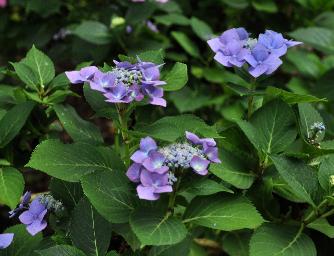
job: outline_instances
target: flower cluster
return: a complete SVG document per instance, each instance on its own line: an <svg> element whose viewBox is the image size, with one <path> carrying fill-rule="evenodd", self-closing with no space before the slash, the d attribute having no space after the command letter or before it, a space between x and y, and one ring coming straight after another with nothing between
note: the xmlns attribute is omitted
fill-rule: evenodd
<svg viewBox="0 0 334 256"><path fill-rule="evenodd" d="M149 99L149 103L155 105L166 106L166 102L163 98L163 90L161 86L165 85L166 83L160 80L160 66L150 62L144 62L138 59L138 63L132 64L129 62L122 62L114 61L115 67L109 72L101 72L96 66L91 66L83 68L79 71L72 71L66 72L66 74L71 83L75 84L79 83L88 82L91 88L100 92L105 96L107 102L116 103L129 103L135 101L142 101L146 95Z"/></svg>
<svg viewBox="0 0 334 256"><path fill-rule="evenodd" d="M130 166L127 172L127 176L132 182L139 183L137 187L137 191L139 198L149 200L155 200L159 199L161 193L173 192L173 183L177 181L174 172L177 169L186 169L190 168L199 175L206 175L208 172L207 168L211 162L219 163L218 154L218 149L214 140L210 138L201 139L196 135L187 131L186 133L187 142L171 144L162 148L158 148L157 144L152 138L148 137L141 139L140 144L140 149L135 152L131 157L131 159L134 163Z"/></svg>
<svg viewBox="0 0 334 256"><path fill-rule="evenodd" d="M245 63L249 63L249 67L248 71L252 76L256 78L263 74L270 75L282 64L280 57L286 54L288 48L301 44L301 42L294 41L285 39L282 34L271 30L266 30L264 34L259 35L258 39L252 38L249 37L249 33L243 28L233 28L226 31L219 37L208 40L208 43L211 49L216 53L214 58L218 62L227 67L235 66L241 68Z"/></svg>
<svg viewBox="0 0 334 256"><path fill-rule="evenodd" d="M9 212L11 218L15 216L20 212L19 219L25 225L28 232L33 236L43 230L47 227L47 223L45 219L46 214L50 211L57 212L64 210L64 208L61 202L54 199L51 195L47 194L37 196L29 205L31 198L31 192L26 192L22 198L21 202L17 208Z"/></svg>

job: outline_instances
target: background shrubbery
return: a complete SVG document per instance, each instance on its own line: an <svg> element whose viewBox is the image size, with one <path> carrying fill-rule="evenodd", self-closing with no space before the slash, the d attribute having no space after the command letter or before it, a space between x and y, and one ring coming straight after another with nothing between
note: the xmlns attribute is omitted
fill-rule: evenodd
<svg viewBox="0 0 334 256"><path fill-rule="evenodd" d="M113 250L122 255L175 255L249 255L254 256L289 255L329 255L334 246L333 191L331 176L334 172L334 0L172 0L165 4L148 1L144 3L116 0L10 0L6 7L0 9L0 230L15 233L17 238L8 250L0 251L0 255L31 255L34 250L46 250L39 255L80 255L73 250L72 254L56 254L48 249L55 246L74 245L88 255L102 255ZM107 169L125 169L119 159L124 156L115 109L103 102L103 97L85 86L70 84L63 72L91 65L103 67L107 71L114 59L131 60L135 56L159 64L164 63L162 78L168 82L165 92L168 108L139 105L131 115L128 122L131 138L131 153L137 148L140 137L151 136L162 143L173 142L183 136L186 130L196 130L204 137L214 137L218 143L222 164L211 165L209 179L184 183L177 200L175 215L183 218L189 232L182 243L170 245L165 241L176 234L166 235L167 228L150 240L140 223L157 218L156 211L131 211L118 202L118 192L130 201L131 209L137 208L138 200L124 176L96 173L83 177L79 176L93 171L76 162L80 158L95 162L101 172ZM283 64L272 76L259 81L256 91L252 89L248 78L239 70L224 68L213 60L214 54L205 41L232 27L244 27L255 36L267 29L272 29L305 44L289 51L283 58ZM16 206L24 189L35 194L49 191L67 207L67 216L50 216L48 230L33 237L27 234L22 226L13 226L18 220L8 218L8 211ZM230 210L230 215L242 213L250 218L244 223L231 219L225 222L218 218L191 222L192 217L216 214L223 217ZM246 122L249 96L254 97L254 115ZM93 232L102 245L92 252ZM164 209L165 198L155 204L143 206ZM91 212L97 214L95 227L87 220ZM99 187L110 194L104 198L94 190ZM313 126L320 123L325 125L325 131L316 131ZM59 166L67 160L72 163L71 167ZM92 146L82 149L81 142L88 143ZM119 188L115 196L108 188Z"/></svg>

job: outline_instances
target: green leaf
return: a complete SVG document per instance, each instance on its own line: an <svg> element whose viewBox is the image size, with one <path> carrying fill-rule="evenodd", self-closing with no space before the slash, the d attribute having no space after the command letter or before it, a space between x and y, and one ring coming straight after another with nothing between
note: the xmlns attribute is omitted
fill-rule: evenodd
<svg viewBox="0 0 334 256"><path fill-rule="evenodd" d="M315 206L313 199L319 188L317 176L315 170L311 167L299 160L294 160L279 156L270 156L276 168L281 176L287 183L298 197L309 203L314 206Z"/></svg>
<svg viewBox="0 0 334 256"><path fill-rule="evenodd" d="M290 104L302 103L321 102L326 102L327 100L323 98L323 99L318 98L312 95L304 94L299 94L290 92L285 90L270 86L269 85L266 89L266 93L269 95L276 97L279 97L287 103Z"/></svg>
<svg viewBox="0 0 334 256"><path fill-rule="evenodd" d="M7 145L19 132L24 125L30 114L35 104L34 102L29 101L27 102L21 103L15 106L6 113L0 121L0 148L1 148Z"/></svg>
<svg viewBox="0 0 334 256"><path fill-rule="evenodd" d="M119 168L121 161L115 152L106 148L95 147L89 144L84 143L64 144L56 140L46 140L37 146L32 154L31 158L27 165L29 167L39 170L59 179L72 182L79 181L81 177L92 172L105 170L112 171Z"/></svg>
<svg viewBox="0 0 334 256"><path fill-rule="evenodd" d="M166 91L174 91L179 90L185 86L187 84L188 80L188 76L187 65L182 63L176 62L178 63L175 63L172 69L163 78L163 79L167 84L162 87Z"/></svg>
<svg viewBox="0 0 334 256"><path fill-rule="evenodd" d="M111 236L111 226L95 209L89 202L86 198L82 198L75 208L72 215L70 230L71 238L73 243L76 247L84 252L88 256L94 256L105 255L109 247Z"/></svg>
<svg viewBox="0 0 334 256"><path fill-rule="evenodd" d="M143 245L169 245L178 243L184 239L187 235L187 231L185 227L180 220L174 217L168 215L164 212L156 209L146 208L137 208L131 215L130 220L130 224L134 232Z"/></svg>
<svg viewBox="0 0 334 256"><path fill-rule="evenodd" d="M73 107L68 105L67 106L61 105L54 105L54 109L61 123L69 134L73 139L74 141L79 142L81 141L93 144L102 144L103 140L102 136L98 128L93 124L84 120L78 115Z"/></svg>
<svg viewBox="0 0 334 256"><path fill-rule="evenodd" d="M165 54L163 50L161 49L157 50L155 50L147 51L143 52L138 55L139 59L142 61L152 62L156 64L163 64L164 62L164 56Z"/></svg>
<svg viewBox="0 0 334 256"><path fill-rule="evenodd" d="M107 253L106 256L118 256L119 254L115 251L111 251Z"/></svg>
<svg viewBox="0 0 334 256"><path fill-rule="evenodd" d="M184 215L184 223L192 222L191 223L210 228L227 231L237 230L246 228L253 229L261 225L264 221L263 219L256 209L248 199L244 197L239 197L216 195L205 197L198 197L191 201L190 205L188 206Z"/></svg>
<svg viewBox="0 0 334 256"><path fill-rule="evenodd" d="M252 3L252 4L256 10L270 13L274 13L278 11L278 9L276 3L272 0L253 0Z"/></svg>
<svg viewBox="0 0 334 256"><path fill-rule="evenodd" d="M212 38L214 34L210 26L205 22L195 17L192 17L190 22L192 29L197 36L203 40L206 41Z"/></svg>
<svg viewBox="0 0 334 256"><path fill-rule="evenodd" d="M251 235L251 233L247 232L230 232L223 236L223 245L224 251L228 253L231 256L249 256L249 243Z"/></svg>
<svg viewBox="0 0 334 256"><path fill-rule="evenodd" d="M0 167L0 202L4 204L9 206L12 210L16 207L19 202L24 189L24 180L22 175L17 169L10 167Z"/></svg>
<svg viewBox="0 0 334 256"><path fill-rule="evenodd" d="M191 241L190 237L188 237L184 239L184 240L177 244L171 245L159 246L153 246L149 252L148 256L164 256L187 255L189 256Z"/></svg>
<svg viewBox="0 0 334 256"><path fill-rule="evenodd" d="M332 195L333 189L333 187L330 182L332 174L333 176L334 174L334 155L327 155L329 156L325 156L323 160L321 161L320 166L318 173L318 179L321 186L329 195Z"/></svg>
<svg viewBox="0 0 334 256"><path fill-rule="evenodd" d="M330 29L334 29L334 12L330 11L326 11L318 15L314 20L315 24L320 27L324 27Z"/></svg>
<svg viewBox="0 0 334 256"><path fill-rule="evenodd" d="M250 256L262 256L275 255L288 256L292 255L297 256L316 256L316 249L314 244L312 240L306 235L302 233L302 230L297 230L296 228L282 225L268 224L263 224L260 228L256 230L252 237L250 241Z"/></svg>
<svg viewBox="0 0 334 256"><path fill-rule="evenodd" d="M28 13L32 11L33 12L37 13L44 18L45 18L51 15L59 12L61 5L61 1L57 0L31 0L27 2L26 10Z"/></svg>
<svg viewBox="0 0 334 256"><path fill-rule="evenodd" d="M320 218L308 224L307 227L318 231L324 234L330 238L333 239L334 237L334 226L333 226L329 223L327 219L323 218Z"/></svg>
<svg viewBox="0 0 334 256"><path fill-rule="evenodd" d="M178 116L164 117L153 123L145 126L139 127L133 133L139 136L139 137L150 136L154 138L170 142L173 142L177 139L185 136L185 132L189 131L205 137L216 138L220 138L220 137L215 128L216 127L209 126L201 119L193 115L180 115Z"/></svg>
<svg viewBox="0 0 334 256"><path fill-rule="evenodd" d="M294 113L288 105L282 101L278 100L274 100L266 104L254 113L250 121L251 122L241 121L238 124L248 138L257 149L267 155L273 154L281 152L285 149L295 140L297 133L295 128L293 127L295 122Z"/></svg>
<svg viewBox="0 0 334 256"><path fill-rule="evenodd" d="M224 181L240 189L246 189L250 188L254 181L256 176L252 173L250 173L249 169L250 167L238 157L229 152L225 151L218 156L223 163L217 164L211 164L209 169L211 173L212 173Z"/></svg>
<svg viewBox="0 0 334 256"><path fill-rule="evenodd" d="M137 237L132 230L129 224L130 223L115 224L113 223L112 227L113 231L122 236L133 251L135 251L141 247L141 244Z"/></svg>
<svg viewBox="0 0 334 256"><path fill-rule="evenodd" d="M192 196L198 196L203 195L201 196L215 194L219 192L224 192L233 193L233 191L228 188L221 183L219 183L213 180L206 178L202 178L198 179L190 179L183 185L184 187L185 188L180 190L180 194L188 194Z"/></svg>
<svg viewBox="0 0 334 256"><path fill-rule="evenodd" d="M306 44L308 44L316 49L324 52L330 54L334 53L334 32L331 30L325 28L319 27L310 27L306 28L300 28L290 33L289 34L297 40L304 42Z"/></svg>
<svg viewBox="0 0 334 256"><path fill-rule="evenodd" d="M169 13L171 14L154 16L154 20L158 23L168 26L173 25L183 25L185 26L190 24L188 23L190 23L188 18L180 14L174 13Z"/></svg>
<svg viewBox="0 0 334 256"><path fill-rule="evenodd" d="M25 225L15 225L5 230L4 233L14 233L14 238L12 243L8 248L1 250L0 251L0 256L31 256L33 252L39 245L42 240L42 235L41 233L34 235L36 236L31 236L26 230L26 229Z"/></svg>
<svg viewBox="0 0 334 256"><path fill-rule="evenodd" d="M173 37L181 46L187 53L193 57L198 58L200 58L200 54L199 50L197 46L185 33L176 31L171 32L171 34Z"/></svg>
<svg viewBox="0 0 334 256"><path fill-rule="evenodd" d="M101 45L109 44L111 41L111 35L108 28L105 24L95 21L83 21L82 23L73 30L73 34L77 35L79 37L84 40L94 44Z"/></svg>
<svg viewBox="0 0 334 256"><path fill-rule="evenodd" d="M80 183L68 182L59 179L53 178L52 178L50 182L49 188L53 197L58 200L59 200L64 204L67 209L73 209L77 204L81 198L82 198L83 194L82 188Z"/></svg>
<svg viewBox="0 0 334 256"><path fill-rule="evenodd" d="M102 216L111 222L116 223L124 223L128 221L130 214L134 208L136 196L136 194L128 179L125 175L124 167L113 172L108 171L102 172L97 172L87 175L82 178L82 186L85 194L88 198L92 204Z"/></svg>
<svg viewBox="0 0 334 256"><path fill-rule="evenodd" d="M28 65L33 71L35 74L38 80L38 84L43 87L45 87L55 76L55 69L54 65L52 61L49 57L39 50L34 46L29 50L24 60L24 64Z"/></svg>
<svg viewBox="0 0 334 256"><path fill-rule="evenodd" d="M228 0L220 0L224 3L229 6L233 8L239 9L243 9L247 7L249 5L249 1L247 0L236 0L232 1Z"/></svg>
<svg viewBox="0 0 334 256"><path fill-rule="evenodd" d="M37 86L39 82L38 78L34 71L26 64L21 61L22 62L12 63L10 64L13 66L16 73L22 82L23 82L27 85L32 89L36 91L38 90L37 87Z"/></svg>
<svg viewBox="0 0 334 256"><path fill-rule="evenodd" d="M35 251L41 256L85 256L85 254L83 252L76 248L72 246L68 245L58 245L56 246L42 250Z"/></svg>
<svg viewBox="0 0 334 256"><path fill-rule="evenodd" d="M318 123L324 123L323 119L320 115L318 111L310 104L306 103L302 104L298 104L300 122L301 130L303 136L306 140L311 139L314 135L314 134L311 128L313 124ZM315 138L317 142L321 141L324 137L325 133L323 130L323 132L319 132Z"/></svg>

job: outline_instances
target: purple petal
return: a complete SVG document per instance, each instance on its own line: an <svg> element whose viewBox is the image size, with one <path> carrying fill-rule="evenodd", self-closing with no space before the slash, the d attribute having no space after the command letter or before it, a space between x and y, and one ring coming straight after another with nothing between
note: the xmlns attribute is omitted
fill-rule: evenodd
<svg viewBox="0 0 334 256"><path fill-rule="evenodd" d="M155 141L150 137L146 137L142 139L141 138L140 145L140 149L145 152L149 153L150 151L155 150L157 149L157 145Z"/></svg>
<svg viewBox="0 0 334 256"><path fill-rule="evenodd" d="M136 150L138 151L135 151L133 155L129 158L136 163L141 164L148 158L148 152L145 152L141 150Z"/></svg>
<svg viewBox="0 0 334 256"><path fill-rule="evenodd" d="M214 59L219 63L226 67L232 67L232 63L231 65L229 62L230 57L225 55L220 51L214 56Z"/></svg>
<svg viewBox="0 0 334 256"><path fill-rule="evenodd" d="M161 107L166 107L167 105L167 104L166 100L162 98L158 98L154 97L155 98L150 98L150 104L154 105L163 106Z"/></svg>
<svg viewBox="0 0 334 256"><path fill-rule="evenodd" d="M42 221L47 213L48 210L46 209L41 213L39 214L37 219L40 221Z"/></svg>
<svg viewBox="0 0 334 256"><path fill-rule="evenodd" d="M285 40L285 44L286 44L288 48L293 47L299 45L304 43L296 41L290 40Z"/></svg>
<svg viewBox="0 0 334 256"><path fill-rule="evenodd" d="M249 65L250 64L252 67L256 67L258 65L257 61L252 54L249 54L245 56L245 59Z"/></svg>
<svg viewBox="0 0 334 256"><path fill-rule="evenodd" d="M87 81L92 79L97 71L98 71L98 68L94 66L90 66L82 68L79 72L80 72L80 76L82 77L83 81Z"/></svg>
<svg viewBox="0 0 334 256"><path fill-rule="evenodd" d="M159 199L160 195L154 193L154 188L150 187L147 187L140 185L138 186L137 187L137 192L140 199L150 200L153 201Z"/></svg>
<svg viewBox="0 0 334 256"><path fill-rule="evenodd" d="M216 52L224 47L224 46L220 40L218 36L217 38L214 38L207 41L208 44L211 49L215 52Z"/></svg>
<svg viewBox="0 0 334 256"><path fill-rule="evenodd" d="M36 197L32 202L30 205L29 209L29 213L30 212L35 215L38 215L46 209L46 207L42 204L40 202L40 198L38 197Z"/></svg>
<svg viewBox="0 0 334 256"><path fill-rule="evenodd" d="M158 194L163 193L168 193L173 191L173 189L171 185L167 185L159 187L154 190L154 193L160 193Z"/></svg>
<svg viewBox="0 0 334 256"><path fill-rule="evenodd" d="M195 134L190 132L186 131L186 138L191 142L196 145L201 144L200 138Z"/></svg>
<svg viewBox="0 0 334 256"><path fill-rule="evenodd" d="M251 75L256 78L263 74L267 71L269 67L266 65L259 65L254 68L252 67L248 68L250 69L248 70Z"/></svg>
<svg viewBox="0 0 334 256"><path fill-rule="evenodd" d="M206 175L208 172L207 168L210 162L210 161L207 160L197 156L194 156L191 161L190 164L190 165L195 172L201 175Z"/></svg>
<svg viewBox="0 0 334 256"><path fill-rule="evenodd" d="M41 221L37 220L35 221L26 227L27 231L33 236L45 229L47 226L47 222L45 221Z"/></svg>
<svg viewBox="0 0 334 256"><path fill-rule="evenodd" d="M204 152L210 161L216 163L221 163L221 162L218 157L218 148L216 147L208 147Z"/></svg>
<svg viewBox="0 0 334 256"><path fill-rule="evenodd" d="M19 219L21 222L22 223L26 225L28 225L30 224L34 221L35 217L28 209L27 211L23 212L19 217Z"/></svg>
<svg viewBox="0 0 334 256"><path fill-rule="evenodd" d="M271 74L278 69L279 66L283 63L282 60L273 55L271 57L267 59L265 63L268 65L268 70L264 73L268 75L270 75Z"/></svg>
<svg viewBox="0 0 334 256"><path fill-rule="evenodd" d="M75 84L81 83L85 82L83 81L79 71L68 71L66 72L65 73L65 74L72 84Z"/></svg>
<svg viewBox="0 0 334 256"><path fill-rule="evenodd" d="M7 233L5 234L0 234L0 249L4 249L8 247L12 242L14 237L14 234L12 233Z"/></svg>
<svg viewBox="0 0 334 256"><path fill-rule="evenodd" d="M129 179L133 182L137 182L136 183L140 181L140 176L141 164L140 164L135 163L131 165L128 170L126 174Z"/></svg>
<svg viewBox="0 0 334 256"><path fill-rule="evenodd" d="M154 175L155 177L154 173L152 173L144 169L143 169L140 175L140 180L143 186L148 187L152 187L152 186L154 182Z"/></svg>
<svg viewBox="0 0 334 256"><path fill-rule="evenodd" d="M23 195L21 203L23 205L27 205L29 202L31 198L31 193L32 192L28 191Z"/></svg>

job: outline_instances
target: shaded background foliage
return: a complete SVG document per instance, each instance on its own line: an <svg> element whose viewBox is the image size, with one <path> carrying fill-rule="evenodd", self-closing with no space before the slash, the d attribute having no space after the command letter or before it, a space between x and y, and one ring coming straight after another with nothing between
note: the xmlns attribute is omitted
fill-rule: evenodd
<svg viewBox="0 0 334 256"><path fill-rule="evenodd" d="M236 131L230 129L246 115L247 99L243 96L250 93L246 84L233 74L233 70L224 68L213 61L213 54L207 45L206 40L229 28L242 26L255 35L269 29L281 32L286 36L304 42L303 46L291 50L284 58L284 64L277 72L257 89L270 98L279 95L290 103L301 102L277 89L278 88L301 95L308 95L307 102L316 102L314 106L324 119L326 126L326 141L333 139L334 131L333 101L334 97L334 1L330 0L208 0L196 1L184 0L172 1L163 5L152 2L140 3L131 3L125 0L104 1L64 0L10 0L8 6L0 10L0 85L20 84L8 62L20 61L33 44L53 59L58 74L83 63L93 61L94 65L110 64L119 54L134 56L145 51L158 50L164 55L167 68L170 62L179 61L187 64L189 78L187 86L178 91L167 93L169 108L162 110L144 106L136 112L136 120L141 123L151 123L166 115L193 113L200 117L210 125L215 124L218 130L227 139L222 143L225 148L236 151L240 149L240 155L247 156L248 170L257 165L257 156L253 149L252 140L246 143L239 140L246 128ZM58 136L61 129L55 124L55 129L46 128L47 118L42 110L35 109L28 122L20 133L8 147L1 151L1 159L9 160L14 166L23 170L27 189L37 192L45 191L49 184L49 179L46 175L22 167L28 162L31 152L41 140ZM79 96L84 94L79 86L70 86L77 95L69 94L66 101L72 105L85 120L89 119L98 125L106 142L112 143L114 131L111 121L94 116L94 111ZM280 205L280 211L296 219L301 217L307 205L290 203L286 199L288 192L277 188L275 199ZM250 234L245 232L240 234L228 234L223 237L223 250L231 255L248 255L248 248L241 252L233 246L241 235L241 241L249 241ZM309 235L315 242L319 255L328 255L329 248L333 248L333 240L316 231L309 231ZM1 230L10 225L6 216L8 208L3 207L1 213ZM287 150L287 155L294 155L303 158L299 144ZM114 237L115 250L124 245L122 238ZM250 198L264 188L253 186L249 193ZM254 196L256 206L265 217L266 209L261 209L261 205ZM147 26L147 21L153 22L159 31L153 31ZM72 141L66 132L61 132L61 136L64 141ZM249 188L247 181L236 186L241 189ZM294 113L302 112L304 107L293 106ZM255 102L258 107L262 104L262 97L257 97ZM79 205L84 205L87 201L82 201ZM214 236L208 231L208 237ZM229 161L222 156L222 161ZM266 232L270 233L271 225ZM325 97L329 101L321 101Z"/></svg>

